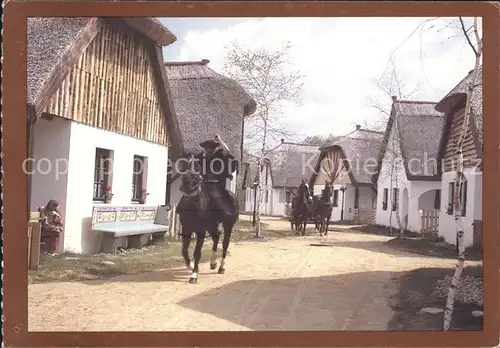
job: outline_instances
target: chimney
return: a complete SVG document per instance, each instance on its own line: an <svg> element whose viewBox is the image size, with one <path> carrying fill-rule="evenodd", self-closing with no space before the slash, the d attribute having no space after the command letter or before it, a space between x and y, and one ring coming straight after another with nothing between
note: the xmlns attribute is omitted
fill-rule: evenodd
<svg viewBox="0 0 500 348"><path fill-rule="evenodd" d="M210 61L211 60L206 59L202 59L201 62L203 65L207 65Z"/></svg>
<svg viewBox="0 0 500 348"><path fill-rule="evenodd" d="M393 96L391 97L393 102L396 102L397 100L397 96Z"/></svg>
<svg viewBox="0 0 500 348"><path fill-rule="evenodd" d="M359 125L356 125L356 130L360 130L361 129L361 125L357 124Z"/></svg>

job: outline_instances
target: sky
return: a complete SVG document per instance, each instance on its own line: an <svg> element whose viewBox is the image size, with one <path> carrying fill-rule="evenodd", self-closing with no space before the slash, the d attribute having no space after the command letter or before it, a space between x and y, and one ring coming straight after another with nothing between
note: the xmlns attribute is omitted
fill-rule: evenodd
<svg viewBox="0 0 500 348"><path fill-rule="evenodd" d="M353 130L356 124L368 125L376 123L382 117L379 109L373 107L374 103L382 105L385 110L390 109L391 101L390 96L382 92L377 83L386 72L390 73L395 70L403 87L403 94L412 94L407 99L417 100L438 101L443 97L474 67L475 57L460 30L458 19L454 18L343 18L158 18L177 37L177 41L163 50L165 61L176 61L210 59L209 67L224 75L225 46L235 39L243 45L254 48L263 47L272 50L279 49L287 40L292 44L290 57L293 68L303 75L304 90L300 103L284 103L282 121L288 130L297 134L299 138L312 135L345 134ZM468 17L465 21L468 28L473 22Z"/></svg>

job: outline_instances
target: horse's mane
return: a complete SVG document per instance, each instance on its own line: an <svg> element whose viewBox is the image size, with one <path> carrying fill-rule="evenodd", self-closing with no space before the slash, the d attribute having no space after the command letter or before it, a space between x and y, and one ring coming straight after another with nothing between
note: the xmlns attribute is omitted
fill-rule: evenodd
<svg viewBox="0 0 500 348"><path fill-rule="evenodd" d="M203 179L201 175L198 173L194 172L190 170L188 170L181 174L181 191L182 191L186 193L190 193L198 189L198 188L202 183Z"/></svg>

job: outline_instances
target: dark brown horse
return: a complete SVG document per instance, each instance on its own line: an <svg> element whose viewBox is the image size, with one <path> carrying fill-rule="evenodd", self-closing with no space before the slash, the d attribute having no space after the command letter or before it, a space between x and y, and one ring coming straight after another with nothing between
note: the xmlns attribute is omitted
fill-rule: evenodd
<svg viewBox="0 0 500 348"><path fill-rule="evenodd" d="M221 223L224 231L222 245L223 249L221 262L218 271L219 275L225 273L225 263L228 249L233 228L237 221L239 209L236 197L231 194L229 199L233 199L233 203L236 207L236 214L231 216L225 215L218 211L215 207L204 185L202 176L195 172L188 170L182 174L182 182L181 191L183 195L177 209L182 227L182 254L187 267L192 268L192 273L188 282L193 284L197 282L202 249L205 237L207 231L212 238L213 243L210 267L213 271L217 266L217 249L220 237L220 233L217 228ZM191 236L194 232L196 236L196 243L194 253L194 263L191 262L188 251L191 240Z"/></svg>
<svg viewBox="0 0 500 348"><path fill-rule="evenodd" d="M320 198L317 203L315 211L316 221L316 228L319 232L321 237L323 234L327 235L333 207L332 199L333 193L333 186L325 180L325 185Z"/></svg>
<svg viewBox="0 0 500 348"><path fill-rule="evenodd" d="M295 225L295 230L297 234L303 235L304 237L307 225L307 222L313 211L313 198L306 185L300 185L298 191L297 196L293 198L292 203L292 213L293 225Z"/></svg>

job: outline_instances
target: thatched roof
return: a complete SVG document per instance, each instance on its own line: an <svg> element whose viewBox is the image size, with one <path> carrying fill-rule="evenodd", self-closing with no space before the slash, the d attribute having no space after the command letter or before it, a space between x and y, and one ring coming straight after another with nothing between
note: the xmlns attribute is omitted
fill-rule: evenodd
<svg viewBox="0 0 500 348"><path fill-rule="evenodd" d="M56 69L57 65L63 60L67 59L66 56L71 49L75 47L76 42L85 35L92 35L91 29L97 30L95 23L98 18L82 17L38 17L34 18L28 18L27 25L27 58L28 62L27 67L27 95L28 105L34 105L36 100L44 86ZM121 18L119 19L135 30L140 32L148 37L160 45L167 45L176 41L176 37L156 19L150 18Z"/></svg>
<svg viewBox="0 0 500 348"><path fill-rule="evenodd" d="M437 163L437 159L442 130L444 123L444 115L440 112L435 110L436 102L399 100L393 98L393 105L391 114L385 132L383 150L380 155L378 169L380 170L382 163L383 156L387 150L388 142L393 126L395 120L397 117L397 130L396 135L399 140L399 149L403 159L403 163L408 180L424 180L427 178L432 178L437 179L438 170Z"/></svg>
<svg viewBox="0 0 500 348"><path fill-rule="evenodd" d="M204 60L193 62L166 62L165 66L172 93L174 105L183 139L186 154L198 153L201 149L199 143L205 140L213 138L215 134L220 134L221 138L227 143L235 157L240 161L241 157L243 134L243 123L244 117L253 114L256 108L256 103L244 89L235 81L216 72L208 67L209 60Z"/></svg>
<svg viewBox="0 0 500 348"><path fill-rule="evenodd" d="M471 102L471 106L472 114L471 121L473 121L477 132L478 133L474 135L478 137L479 144L483 145L483 115L482 106L483 102L482 83L482 64L478 69L478 77L477 75L476 85L473 90ZM447 113L456 105L461 102L466 98L466 94L473 77L473 71L470 71L468 75L463 79L436 105L436 110Z"/></svg>
<svg viewBox="0 0 500 348"><path fill-rule="evenodd" d="M298 187L302 178L308 179L312 174L319 155L319 147L316 145L292 143L290 142L283 142L280 146L266 155L269 165L273 187L278 188L286 187L289 189L294 189ZM257 177L257 166L253 163L247 164L245 175L245 187L250 187L252 183Z"/></svg>
<svg viewBox="0 0 500 348"><path fill-rule="evenodd" d="M183 153L181 136L171 101L168 83L163 64L161 46L173 43L177 38L156 19L150 18L127 18L73 17L69 18L61 17L45 17L41 18L28 18L27 39L27 90L28 116L33 121L40 116L52 96L73 68L81 55L100 31L103 25L110 22L119 22L128 26L156 44L153 48L156 52L157 59L153 59L152 63L158 79L160 101L168 129L172 155L179 156Z"/></svg>
<svg viewBox="0 0 500 348"><path fill-rule="evenodd" d="M371 173L376 169L376 160L380 153L384 135L380 132L358 128L347 136L340 136L330 145L321 149L321 154L318 159L315 172L311 179L312 182L320 169L320 163L326 154L331 151L341 151L343 159L348 165L348 171L352 181L356 184L372 184L372 177Z"/></svg>

